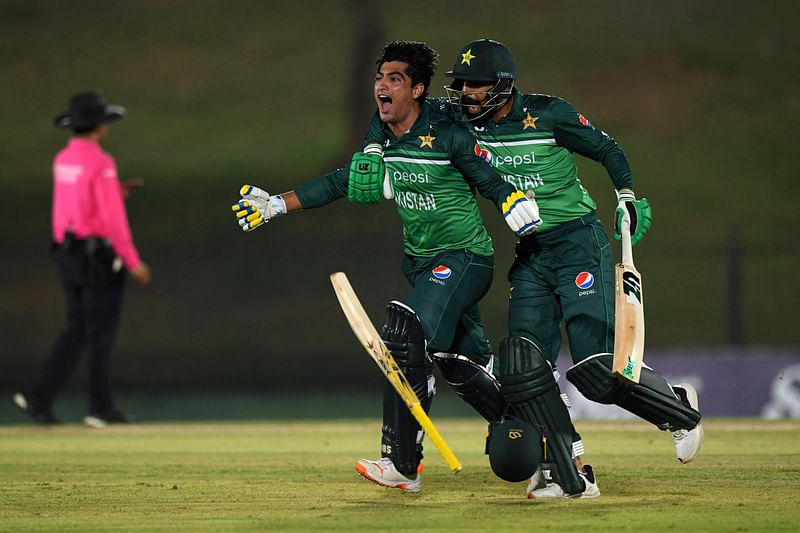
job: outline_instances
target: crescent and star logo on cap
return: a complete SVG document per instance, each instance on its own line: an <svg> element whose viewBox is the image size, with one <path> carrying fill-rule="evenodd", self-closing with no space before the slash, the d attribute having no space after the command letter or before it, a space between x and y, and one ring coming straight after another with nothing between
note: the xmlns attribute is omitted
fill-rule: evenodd
<svg viewBox="0 0 800 533"><path fill-rule="evenodd" d="M468 49L466 53L460 54L462 55L462 59L461 64L466 64L471 67L471 60L476 58L478 56L472 55L471 49Z"/></svg>

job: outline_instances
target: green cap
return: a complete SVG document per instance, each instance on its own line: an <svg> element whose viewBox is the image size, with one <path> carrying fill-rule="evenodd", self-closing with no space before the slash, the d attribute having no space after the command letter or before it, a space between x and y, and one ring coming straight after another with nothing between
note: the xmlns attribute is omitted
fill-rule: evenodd
<svg viewBox="0 0 800 533"><path fill-rule="evenodd" d="M510 482L516 482L526 480L532 476L541 461L541 437L539 431L528 423L519 419L508 418L493 426L490 433L487 447L491 467L494 473L500 478Z"/></svg>
<svg viewBox="0 0 800 533"><path fill-rule="evenodd" d="M479 39L469 43L462 48L452 69L445 74L449 77L469 81L484 81L488 82L505 79L516 79L517 71L514 59L510 51L502 44L496 41L488 39Z"/></svg>

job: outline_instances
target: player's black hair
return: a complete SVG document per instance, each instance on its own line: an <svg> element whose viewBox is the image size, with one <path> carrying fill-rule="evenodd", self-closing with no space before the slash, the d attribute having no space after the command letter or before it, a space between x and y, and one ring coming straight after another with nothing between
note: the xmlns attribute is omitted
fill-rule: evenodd
<svg viewBox="0 0 800 533"><path fill-rule="evenodd" d="M407 41L391 41L384 46L383 53L376 61L378 71L384 62L399 61L407 63L408 67L405 72L412 79L412 86L422 82L425 88L418 100L424 100L427 96L429 87L437 66L439 54L425 42Z"/></svg>

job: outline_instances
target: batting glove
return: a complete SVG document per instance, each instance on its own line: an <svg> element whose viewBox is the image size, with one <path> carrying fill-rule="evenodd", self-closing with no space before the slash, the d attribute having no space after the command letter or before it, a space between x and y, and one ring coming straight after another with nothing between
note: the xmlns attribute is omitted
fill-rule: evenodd
<svg viewBox="0 0 800 533"><path fill-rule="evenodd" d="M506 222L512 230L518 236L525 236L535 231L542 221L539 215L539 211L538 206L533 198L533 192L529 193L530 197L526 196L522 191L518 190L508 196L502 205L502 212Z"/></svg>
<svg viewBox="0 0 800 533"><path fill-rule="evenodd" d="M351 161L348 183L348 200L365 205L379 203L383 192L383 187L386 171L385 165L382 156L382 147L378 144L370 144L365 147L364 151L355 153Z"/></svg>
<svg viewBox="0 0 800 533"><path fill-rule="evenodd" d="M617 241L621 240L621 224L624 217L627 216L630 223L631 244L635 245L640 241L651 226L652 216L652 211L649 201L645 198L637 200L634 193L631 189L622 189L617 192L618 202L618 206L615 213L615 228L614 237Z"/></svg>
<svg viewBox="0 0 800 533"><path fill-rule="evenodd" d="M274 217L282 215L286 213L286 207L285 202L280 195L271 196L265 191L257 187L249 185L243 185L240 192L242 199L231 207L237 218L239 224L243 231L247 232L251 231L264 224Z"/></svg>

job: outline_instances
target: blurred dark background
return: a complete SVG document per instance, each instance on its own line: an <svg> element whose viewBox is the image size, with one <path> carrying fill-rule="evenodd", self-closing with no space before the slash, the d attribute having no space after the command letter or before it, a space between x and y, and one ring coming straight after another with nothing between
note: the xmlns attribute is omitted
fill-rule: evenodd
<svg viewBox="0 0 800 533"><path fill-rule="evenodd" d="M400 228L392 203L368 208L342 202L277 220L251 234L242 234L229 210L242 183L254 183L276 194L348 162L371 117L374 62L386 40L427 40L442 56L430 94L440 96L459 47L477 37L492 37L505 43L516 56L522 90L560 95L622 144L633 167L637 192L651 199L655 221L646 239L636 249L636 263L645 280L648 347L798 347L800 338L793 311L798 302L798 166L794 134L800 117L800 33L796 28L800 5L794 1L534 2L234 1L140 0L135 2L0 0L0 194L5 201L0 216L0 390L12 391L27 384L62 326L62 297L49 255L52 156L66 143L67 134L51 125L74 91L102 88L109 102L126 106L130 115L113 127L105 148L115 156L122 178L143 177L146 183L127 203L135 241L155 275L151 287L130 285L114 359L115 381L123 391L378 391L380 376L351 334L329 285L328 274L345 270L377 325L387 300L403 297L407 287L398 267L402 252ZM512 260L514 239L492 207L482 202L498 253L495 285L481 307L488 332L497 343L505 334L506 271ZM608 227L615 204L612 185L601 165L581 159L580 174ZM79 372L72 387L78 391L84 376Z"/></svg>

